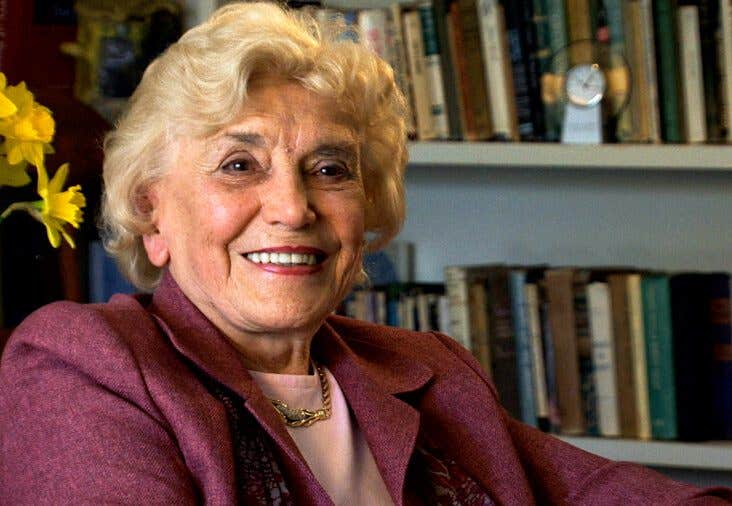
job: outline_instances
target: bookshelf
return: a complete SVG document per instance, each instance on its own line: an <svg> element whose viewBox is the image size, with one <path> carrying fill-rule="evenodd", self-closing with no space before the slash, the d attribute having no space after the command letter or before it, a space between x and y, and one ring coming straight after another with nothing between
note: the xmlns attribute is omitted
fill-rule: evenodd
<svg viewBox="0 0 732 506"><path fill-rule="evenodd" d="M649 466L660 467L681 468L689 470L725 471L732 472L732 441L717 441L693 443L670 441L643 441L624 439L561 436L560 439L589 452L614 460L626 460Z"/></svg>
<svg viewBox="0 0 732 506"><path fill-rule="evenodd" d="M410 155L410 165L414 167L429 165L528 168L550 168L558 170L580 168L584 170L599 169L628 169L644 171L658 170L665 171L689 170L696 171L732 171L732 146L696 145L632 145L628 144L582 145L564 145L556 143L514 143L446 142L412 142L409 147Z"/></svg>
<svg viewBox="0 0 732 506"><path fill-rule="evenodd" d="M547 263L554 265L624 265L669 270L732 270L732 146L692 145L618 145L576 146L536 143L412 142L409 147L410 161L406 176L408 209L406 225L398 238L415 243L415 279L426 282L442 280L443 265L497 262L524 264ZM693 443L627 440L561 436L566 442L611 459L630 461L658 468L675 478L695 483L732 485L732 441Z"/></svg>

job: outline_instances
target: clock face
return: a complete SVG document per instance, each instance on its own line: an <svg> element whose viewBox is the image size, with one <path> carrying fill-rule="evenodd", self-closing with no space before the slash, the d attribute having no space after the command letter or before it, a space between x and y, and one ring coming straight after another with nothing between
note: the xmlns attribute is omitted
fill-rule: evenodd
<svg viewBox="0 0 732 506"><path fill-rule="evenodd" d="M573 104L584 107L589 107L597 105L601 100L604 94L606 87L606 81L601 68L596 64L581 64L570 69L567 74L565 87L568 98Z"/></svg>

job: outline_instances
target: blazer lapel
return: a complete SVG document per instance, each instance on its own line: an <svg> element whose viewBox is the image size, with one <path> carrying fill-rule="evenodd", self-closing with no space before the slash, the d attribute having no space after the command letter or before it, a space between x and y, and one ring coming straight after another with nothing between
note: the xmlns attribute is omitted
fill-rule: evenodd
<svg viewBox="0 0 732 506"><path fill-rule="evenodd" d="M326 365L336 379L348 402L368 443L389 492L398 506L403 504L404 487L408 465L414 449L420 425L420 413L395 395L414 391L426 385L432 377L432 372L429 368L389 351L372 347L368 356L378 355L378 360L370 361L356 355L344 341L327 322L315 337L313 349L318 360ZM363 346L371 346L365 342L359 342Z"/></svg>
<svg viewBox="0 0 732 506"><path fill-rule="evenodd" d="M170 274L166 272L153 296L151 309L161 327L177 350L197 367L245 400L245 407L274 441L285 458L283 462L292 481L292 487L297 499L313 504L333 504L320 485L274 409L258 387L242 362L237 351L229 341L195 306L182 292Z"/></svg>

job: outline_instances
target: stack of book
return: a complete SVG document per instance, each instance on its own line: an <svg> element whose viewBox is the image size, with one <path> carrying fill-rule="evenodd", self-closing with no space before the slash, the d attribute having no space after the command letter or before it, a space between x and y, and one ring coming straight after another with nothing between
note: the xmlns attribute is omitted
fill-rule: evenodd
<svg viewBox="0 0 732 506"><path fill-rule="evenodd" d="M490 265L445 267L446 291L450 308L450 334L472 352L495 383L505 406L515 417L540 428L571 435L591 435L645 439L674 439L685 440L732 439L732 327L730 323L730 273L663 273L618 267L586 268Z"/></svg>
<svg viewBox="0 0 732 506"><path fill-rule="evenodd" d="M383 9L343 10L316 8L316 16L321 19L340 18L348 28L343 37L359 39L391 64L410 107L410 131L415 139L531 141L559 141L563 120L563 78L570 65L598 61L604 68L610 92L607 100L613 110L625 105L620 113L607 118L603 139L607 142L731 143L732 137L732 0L592 0L426 0L411 4L398 3ZM588 39L600 41L608 51L588 55L586 50L568 51L565 58L562 50L573 42Z"/></svg>

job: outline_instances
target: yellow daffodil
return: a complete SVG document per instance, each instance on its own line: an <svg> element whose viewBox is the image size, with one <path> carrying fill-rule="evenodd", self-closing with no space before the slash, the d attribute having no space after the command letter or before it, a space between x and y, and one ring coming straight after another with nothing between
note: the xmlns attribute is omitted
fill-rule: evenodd
<svg viewBox="0 0 732 506"><path fill-rule="evenodd" d="M17 112L17 106L5 95L5 91L7 82L6 77L1 71L0 74L0 118L4 118L12 115Z"/></svg>
<svg viewBox="0 0 732 506"><path fill-rule="evenodd" d="M46 226L48 238L53 247L58 247L61 242L60 234L73 249L75 245L73 240L63 227L67 223L78 229L80 223L84 221L82 208L86 206L85 196L81 192L81 185L75 185L64 191L61 191L68 174L69 164L65 163L59 168L50 182L44 168L38 166L38 194L42 197L39 220Z"/></svg>
<svg viewBox="0 0 732 506"><path fill-rule="evenodd" d="M50 145L55 132L55 124L50 110L34 101L33 94L27 90L25 83L21 81L19 85L6 87L3 94L17 107L17 112L7 117L0 119L0 133L5 139L3 150L7 155L8 161L11 165L15 165L25 160L37 167L43 166L44 153L52 152Z"/></svg>
<svg viewBox="0 0 732 506"><path fill-rule="evenodd" d="M26 170L27 166L27 162L23 160L20 164L11 165L5 157L0 156L0 186L6 186L19 187L24 186L30 183L31 179Z"/></svg>
<svg viewBox="0 0 732 506"><path fill-rule="evenodd" d="M45 225L49 241L54 248L60 247L62 235L72 248L76 248L74 241L64 228L67 223L78 229L83 220L83 209L86 205L86 201L79 185L75 185L61 192L67 176L69 168L68 164L63 164L57 171L53 178L49 181L45 168L38 167L38 181L37 192L43 199L33 202L17 202L10 205L0 216L0 222L15 210L23 210Z"/></svg>

